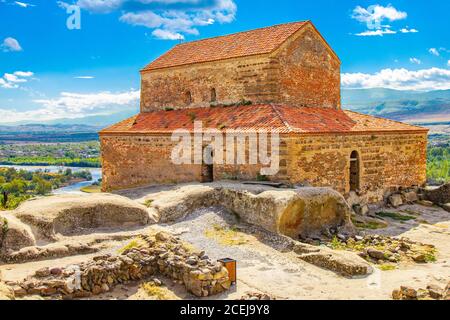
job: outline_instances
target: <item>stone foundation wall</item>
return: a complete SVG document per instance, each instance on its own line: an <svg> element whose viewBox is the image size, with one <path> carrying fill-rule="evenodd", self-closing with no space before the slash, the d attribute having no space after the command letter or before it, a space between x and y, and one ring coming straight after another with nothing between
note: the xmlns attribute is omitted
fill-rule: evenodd
<svg viewBox="0 0 450 320"><path fill-rule="evenodd" d="M329 186L344 194L350 192L350 157L353 150L359 153L360 192L370 194L370 202L382 200L384 191L391 188L416 186L420 186L426 182L426 161L427 133L397 133L389 134L332 135L324 135L297 137L290 138L289 147L288 175L292 183L303 183L313 186Z"/></svg>
<svg viewBox="0 0 450 320"><path fill-rule="evenodd" d="M62 295L63 297L82 298L88 297L109 291L118 284L147 279L151 276L161 274L173 280L182 282L187 291L199 297L204 297L220 293L229 289L231 285L227 269L220 263L211 261L203 252L197 253L191 252L183 242L169 234L161 232L152 237L148 236L142 237L143 244L139 247L127 249L120 255L108 255L98 256L85 263L70 266L66 268L44 268L37 271L34 277L29 278L14 287L17 295L31 295L36 294L44 296Z"/></svg>

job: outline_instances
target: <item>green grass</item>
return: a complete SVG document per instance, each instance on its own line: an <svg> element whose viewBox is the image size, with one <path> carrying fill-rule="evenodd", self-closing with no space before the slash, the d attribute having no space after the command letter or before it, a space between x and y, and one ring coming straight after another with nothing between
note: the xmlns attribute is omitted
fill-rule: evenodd
<svg viewBox="0 0 450 320"><path fill-rule="evenodd" d="M83 187L79 190L86 193L102 193L102 191L101 186L94 185L90 185L90 186Z"/></svg>
<svg viewBox="0 0 450 320"><path fill-rule="evenodd" d="M150 199L148 201L147 199L144 203L145 206L147 207L151 207L154 201L155 200Z"/></svg>
<svg viewBox="0 0 450 320"><path fill-rule="evenodd" d="M384 218L390 218L394 220L401 221L407 221L414 220L417 218L409 215L403 215L399 213L394 212L390 212L382 211L381 212L377 212L376 215L377 215Z"/></svg>
<svg viewBox="0 0 450 320"><path fill-rule="evenodd" d="M395 265L385 264L381 264L383 265L379 265L378 268L383 271L391 271L396 269L396 266Z"/></svg>
<svg viewBox="0 0 450 320"><path fill-rule="evenodd" d="M431 250L429 251L424 254L425 258L425 261L428 263L433 263L437 261L436 252L436 250Z"/></svg>
<svg viewBox="0 0 450 320"><path fill-rule="evenodd" d="M364 222L362 221L357 220L353 218L352 219L353 224L358 228L363 229L365 229L374 230L386 228L387 226L387 224L382 222L375 221L373 220Z"/></svg>
<svg viewBox="0 0 450 320"><path fill-rule="evenodd" d="M91 158L87 159L75 158L65 158L43 157L12 157L8 158L0 158L0 165L24 165L47 166L60 166L83 167L101 168L100 158Z"/></svg>

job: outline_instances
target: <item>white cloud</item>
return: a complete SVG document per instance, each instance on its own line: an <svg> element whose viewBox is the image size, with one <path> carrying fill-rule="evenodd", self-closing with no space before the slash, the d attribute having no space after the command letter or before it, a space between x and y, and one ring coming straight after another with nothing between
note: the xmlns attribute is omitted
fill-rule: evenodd
<svg viewBox="0 0 450 320"><path fill-rule="evenodd" d="M381 29L381 23L385 20L393 21L405 19L407 18L407 12L398 11L396 8L389 4L389 5L385 7L378 5L372 5L366 8L359 6L353 9L352 18L360 22L365 23L369 29Z"/></svg>
<svg viewBox="0 0 450 320"><path fill-rule="evenodd" d="M157 38L164 40L183 40L184 38L184 36L182 34L169 31L160 29L155 29L151 34Z"/></svg>
<svg viewBox="0 0 450 320"><path fill-rule="evenodd" d="M429 51L429 53L436 56L440 56L440 55L439 51L435 48L430 48Z"/></svg>
<svg viewBox="0 0 450 320"><path fill-rule="evenodd" d="M403 28L399 30L402 33L416 33L420 32L418 30L413 28L409 29L408 27L404 28Z"/></svg>
<svg viewBox="0 0 450 320"><path fill-rule="evenodd" d="M419 65L423 63L422 62L421 60L414 57L412 58L409 59L409 60L411 63Z"/></svg>
<svg viewBox="0 0 450 320"><path fill-rule="evenodd" d="M18 6L23 7L21 8L35 7L35 5L28 3L16 1L13 3L16 4Z"/></svg>
<svg viewBox="0 0 450 320"><path fill-rule="evenodd" d="M155 38L173 40L184 39L185 34L194 35L199 35L198 27L207 26L216 23L229 23L234 20L237 11L237 7L233 0L136 0L132 1L122 0L79 0L75 3L83 9L93 13L100 13L105 14L117 11L121 12L120 21L136 26L143 26L153 30L152 34ZM66 7L67 3L60 1L58 3L60 7Z"/></svg>
<svg viewBox="0 0 450 320"><path fill-rule="evenodd" d="M447 64L450 68L450 60L449 61L448 59Z"/></svg>
<svg viewBox="0 0 450 320"><path fill-rule="evenodd" d="M10 89L14 89L19 88L19 84L22 83L28 82L28 79L34 75L34 72L29 72L17 71L13 73L5 73L0 79L0 86L1 88Z"/></svg>
<svg viewBox="0 0 450 320"><path fill-rule="evenodd" d="M400 33L404 34L407 33L415 33L419 32L417 29L406 27L399 30L393 30L392 26L385 23L386 20L391 22L406 19L408 15L404 12L398 10L390 4L385 7L378 4L365 8L358 6L354 8L351 17L360 22L366 24L367 30L363 32L357 33L354 35L363 37L372 36L377 36L390 35Z"/></svg>
<svg viewBox="0 0 450 320"><path fill-rule="evenodd" d="M403 69L384 69L373 74L357 73L346 73L342 74L342 87L351 89L362 88L386 88L400 90L416 90L420 91L437 90L446 90L450 89L450 70L437 68L423 69L424 70L413 71L401 68Z"/></svg>
<svg viewBox="0 0 450 320"><path fill-rule="evenodd" d="M11 37L6 37L0 47L4 52L18 52L23 50L19 42L15 39Z"/></svg>
<svg viewBox="0 0 450 320"><path fill-rule="evenodd" d="M96 77L92 76L77 76L73 78L77 79L93 79Z"/></svg>
<svg viewBox="0 0 450 320"><path fill-rule="evenodd" d="M78 0L77 5L81 7L83 9L96 13L108 13L118 9L124 4L125 0Z"/></svg>
<svg viewBox="0 0 450 320"><path fill-rule="evenodd" d="M385 30L380 29L376 30L368 30L354 35L359 36L365 36L363 37L372 36L382 36L386 34L395 34L398 32L388 29L383 29Z"/></svg>
<svg viewBox="0 0 450 320"><path fill-rule="evenodd" d="M135 108L138 104L140 93L138 90L128 90L130 91L117 93L103 92L86 94L62 92L59 97L52 99L42 99L33 101L41 106L41 108L32 110L24 111L5 109L0 109L1 116L0 122L5 123L28 121L48 121L60 119L77 119L89 116L105 115L112 114L119 111L122 111L124 107L131 107Z"/></svg>

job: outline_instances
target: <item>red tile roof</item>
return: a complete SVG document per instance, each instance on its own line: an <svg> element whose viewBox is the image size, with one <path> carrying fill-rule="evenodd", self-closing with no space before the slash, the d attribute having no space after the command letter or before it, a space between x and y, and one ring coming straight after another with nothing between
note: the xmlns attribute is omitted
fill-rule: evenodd
<svg viewBox="0 0 450 320"><path fill-rule="evenodd" d="M426 132L427 129L407 124L348 111L319 108L310 108L281 105L252 105L248 106L239 106L189 109L143 113L137 115L112 126L101 131L100 134L169 134L178 129L193 131L195 121L202 121L204 129L217 129L222 130L233 129L245 132L260 130L274 130L280 133L316 134L327 133L356 133L414 131Z"/></svg>
<svg viewBox="0 0 450 320"><path fill-rule="evenodd" d="M280 46L291 36L309 22L295 22L293 23L284 24L228 35L180 44L176 46L172 49L145 67L142 71L147 71L170 67L234 58L254 55L271 53Z"/></svg>

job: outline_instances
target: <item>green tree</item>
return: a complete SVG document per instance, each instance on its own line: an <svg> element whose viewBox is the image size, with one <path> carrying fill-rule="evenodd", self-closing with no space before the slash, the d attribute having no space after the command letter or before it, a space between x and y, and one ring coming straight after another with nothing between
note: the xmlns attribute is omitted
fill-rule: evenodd
<svg viewBox="0 0 450 320"><path fill-rule="evenodd" d="M43 179L39 179L34 183L36 183L35 188L35 192L40 195L45 195L52 191L52 183Z"/></svg>
<svg viewBox="0 0 450 320"><path fill-rule="evenodd" d="M26 187L26 183L21 179L19 178L15 178L10 182L1 184L1 190L0 190L3 196L2 203L2 207L6 207L8 202L8 198L10 194L19 195L25 192Z"/></svg>

